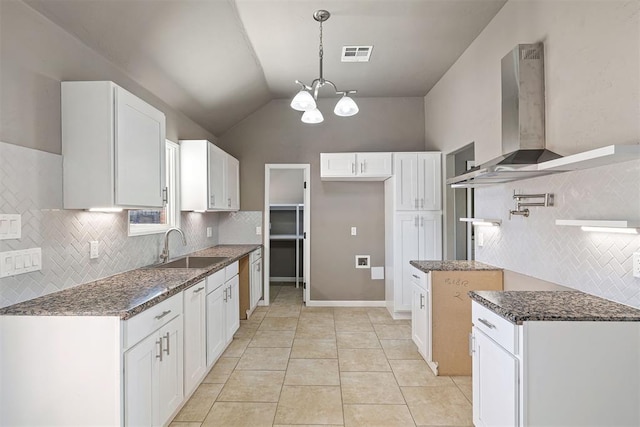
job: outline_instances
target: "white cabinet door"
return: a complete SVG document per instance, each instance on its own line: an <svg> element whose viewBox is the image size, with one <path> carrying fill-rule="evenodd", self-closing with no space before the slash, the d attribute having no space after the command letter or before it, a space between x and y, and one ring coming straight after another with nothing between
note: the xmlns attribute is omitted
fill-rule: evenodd
<svg viewBox="0 0 640 427"><path fill-rule="evenodd" d="M227 290L227 305L226 312L227 316L226 325L226 342L230 342L233 338L233 336L238 329L240 324L239 305L239 276L235 275L230 280L225 283Z"/></svg>
<svg viewBox="0 0 640 427"><path fill-rule="evenodd" d="M427 292L415 283L412 283L412 338L418 349L425 359L427 358L428 331L427 326Z"/></svg>
<svg viewBox="0 0 640 427"><path fill-rule="evenodd" d="M230 155L227 155L226 164L226 187L227 209L230 210L239 210L239 161Z"/></svg>
<svg viewBox="0 0 640 427"><path fill-rule="evenodd" d="M251 308L254 308L262 297L262 259L260 258L252 263L251 269L250 280L250 290L251 296L250 300Z"/></svg>
<svg viewBox="0 0 640 427"><path fill-rule="evenodd" d="M356 153L357 165L357 169L356 174L362 177L391 176L392 172L392 157L391 153Z"/></svg>
<svg viewBox="0 0 640 427"><path fill-rule="evenodd" d="M397 264L400 274L400 280L397 280L395 286L395 307L396 311L401 310L407 311L411 310L412 302L412 290L411 285L413 269L409 261L419 259L419 247L420 243L419 230L419 216L414 213L396 214L396 228L399 233L395 243Z"/></svg>
<svg viewBox="0 0 640 427"><path fill-rule="evenodd" d="M224 209L227 207L226 192L226 165L227 153L208 141L208 209ZM184 171L183 173L188 173L188 171Z"/></svg>
<svg viewBox="0 0 640 427"><path fill-rule="evenodd" d="M417 259L426 260L442 260L442 248L441 235L442 219L440 214L435 212L423 212L419 214L419 253Z"/></svg>
<svg viewBox="0 0 640 427"><path fill-rule="evenodd" d="M356 176L356 153L321 153L321 177L335 177Z"/></svg>
<svg viewBox="0 0 640 427"><path fill-rule="evenodd" d="M227 288L222 285L207 295L206 300L207 330L207 367L210 367L217 359L224 350L226 343L226 312Z"/></svg>
<svg viewBox="0 0 640 427"><path fill-rule="evenodd" d="M441 210L441 154L438 152L417 153L417 173L418 171L417 187L418 209L423 210Z"/></svg>
<svg viewBox="0 0 640 427"><path fill-rule="evenodd" d="M183 401L183 320L182 316L178 316L161 328L159 334L163 342L162 350L163 354L159 367L159 378L158 382L159 394L159 407L158 405L160 425L164 425L174 413Z"/></svg>
<svg viewBox="0 0 640 427"><path fill-rule="evenodd" d="M206 290L205 281L203 281L184 291L184 389L185 395L189 394L196 388L206 371Z"/></svg>
<svg viewBox="0 0 640 427"><path fill-rule="evenodd" d="M473 401L473 419L475 426L514 426L518 424L518 361L515 357L493 341L474 326L473 331L473 353L472 362L473 370L472 379Z"/></svg>
<svg viewBox="0 0 640 427"><path fill-rule="evenodd" d="M394 174L396 178L396 210L415 210L419 207L418 192L418 165L416 153L394 153Z"/></svg>
<svg viewBox="0 0 640 427"><path fill-rule="evenodd" d="M159 393L159 359L161 340L156 332L137 344L125 353L124 358L125 386L125 426L154 426L159 425L158 405Z"/></svg>
<svg viewBox="0 0 640 427"><path fill-rule="evenodd" d="M116 184L115 188L116 204L123 206L163 206L163 190L165 186L165 115L132 94L116 86L116 93L115 174Z"/></svg>

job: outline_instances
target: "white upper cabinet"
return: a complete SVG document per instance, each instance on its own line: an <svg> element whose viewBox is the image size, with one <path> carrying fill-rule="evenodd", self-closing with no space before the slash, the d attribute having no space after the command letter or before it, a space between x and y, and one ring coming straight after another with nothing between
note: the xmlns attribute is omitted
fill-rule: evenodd
<svg viewBox="0 0 640 427"><path fill-rule="evenodd" d="M391 153L321 153L321 180L346 181L350 180L373 181L379 181L384 180L390 177L392 173L392 157Z"/></svg>
<svg viewBox="0 0 640 427"><path fill-rule="evenodd" d="M419 153L394 153L394 168L396 179L396 210L441 210L441 152L421 152Z"/></svg>
<svg viewBox="0 0 640 427"><path fill-rule="evenodd" d="M239 211L239 161L207 140L181 140L180 144L181 150L181 211Z"/></svg>
<svg viewBox="0 0 640 427"><path fill-rule="evenodd" d="M163 206L166 200L165 187L165 115L153 107L112 82L106 81L91 82L62 82L62 136L64 207L68 209L113 208L158 208Z"/></svg>

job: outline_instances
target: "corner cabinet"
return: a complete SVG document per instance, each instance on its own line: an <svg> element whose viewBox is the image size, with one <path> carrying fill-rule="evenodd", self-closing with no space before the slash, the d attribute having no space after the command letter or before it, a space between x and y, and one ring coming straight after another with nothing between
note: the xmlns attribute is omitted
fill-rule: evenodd
<svg viewBox="0 0 640 427"><path fill-rule="evenodd" d="M166 201L165 184L165 115L157 109L110 81L89 81L85 82L61 82L63 181L64 209L115 208L161 208Z"/></svg>
<svg viewBox="0 0 640 427"><path fill-rule="evenodd" d="M367 181L381 181L390 177L392 173L392 153L321 153L321 179L329 181L350 181L354 180Z"/></svg>
<svg viewBox="0 0 640 427"><path fill-rule="evenodd" d="M239 211L239 161L212 143L206 140L180 140L181 176L181 211Z"/></svg>

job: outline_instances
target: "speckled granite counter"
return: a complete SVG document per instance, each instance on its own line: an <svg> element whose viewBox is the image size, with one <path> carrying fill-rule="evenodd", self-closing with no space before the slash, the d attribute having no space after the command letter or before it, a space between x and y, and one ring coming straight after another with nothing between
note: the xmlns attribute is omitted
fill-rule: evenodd
<svg viewBox="0 0 640 427"><path fill-rule="evenodd" d="M456 260L448 261L423 261L415 260L410 262L410 264L424 272L435 271L480 271L503 270L503 269L479 262L475 261Z"/></svg>
<svg viewBox="0 0 640 427"><path fill-rule="evenodd" d="M470 291L469 295L471 299L486 307L502 317L516 324L521 324L525 321L640 321L640 310L621 304L578 291Z"/></svg>
<svg viewBox="0 0 640 427"><path fill-rule="evenodd" d="M262 245L221 245L188 254L193 256L229 257L207 268L153 268L145 267L111 276L40 297L0 309L0 315L82 316L117 316L124 320L129 318L199 282L209 275L236 261Z"/></svg>

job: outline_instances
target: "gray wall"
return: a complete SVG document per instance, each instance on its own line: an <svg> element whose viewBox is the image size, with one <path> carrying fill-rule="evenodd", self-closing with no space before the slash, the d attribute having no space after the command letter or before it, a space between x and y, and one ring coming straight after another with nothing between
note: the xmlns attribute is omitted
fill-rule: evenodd
<svg viewBox="0 0 640 427"><path fill-rule="evenodd" d="M384 196L382 182L325 182L320 180L320 152L424 151L424 110L422 98L357 98L361 113L351 118L338 118L331 112L337 99L320 99L319 106L326 119L319 125L307 125L300 122L300 114L289 107L290 100L274 100L236 126L219 139L219 145L241 161L241 209L246 210L264 210L264 164L269 163L310 163L311 169L311 300L384 300L384 280L371 281L369 270L354 269L355 255L371 255L372 266L384 266ZM358 227L358 236L349 236L352 225Z"/></svg>
<svg viewBox="0 0 640 427"><path fill-rule="evenodd" d="M206 139L215 140L214 136L140 86L128 75L74 37L22 2L13 0L1 0L0 5L0 141L59 154L61 150L60 82L67 80L111 80L163 111L167 118L167 138L176 142L180 139Z"/></svg>
<svg viewBox="0 0 640 427"><path fill-rule="evenodd" d="M502 57L519 43L545 42L545 70L546 146L559 154L567 155L611 144L637 144L640 139L640 1L515 1L507 3L458 60L425 97L425 114L426 146L450 153L475 141L475 161L481 163L498 156L501 150L501 113L500 62ZM554 219L637 219L640 208L640 173L636 162L578 172L573 172L477 189L475 203L477 217L502 218L502 226L494 230L484 230L484 248L476 248L477 259L521 273L640 307L639 281L631 276L631 253L639 247L638 236L632 239L621 235L594 235L580 231L578 227L556 227ZM527 193L555 192L556 207L534 209L531 217L508 220L508 209L513 207L512 193L514 189ZM505 287L516 285L508 282L515 276L505 276Z"/></svg>

